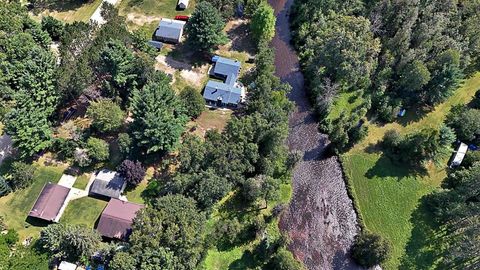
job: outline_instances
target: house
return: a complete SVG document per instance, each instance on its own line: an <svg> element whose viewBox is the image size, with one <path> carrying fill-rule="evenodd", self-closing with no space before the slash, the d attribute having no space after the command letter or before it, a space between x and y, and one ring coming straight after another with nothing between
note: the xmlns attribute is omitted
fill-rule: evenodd
<svg viewBox="0 0 480 270"><path fill-rule="evenodd" d="M159 24L159 25L156 30L154 35L156 40L166 42L175 43L179 43L181 40L183 34L183 30L186 23L185 21L175 20L162 18Z"/></svg>
<svg viewBox="0 0 480 270"><path fill-rule="evenodd" d="M57 184L47 183L43 188L30 212L28 216L40 219L51 222L58 222L65 208L68 195L71 189Z"/></svg>
<svg viewBox="0 0 480 270"><path fill-rule="evenodd" d="M107 238L113 238L126 241L131 233L131 228L133 221L136 216L137 212L145 207L143 205L119 200L112 198L107 205L101 215L97 227L97 231L103 236Z"/></svg>
<svg viewBox="0 0 480 270"><path fill-rule="evenodd" d="M455 167L461 165L462 162L468 150L468 145L464 143L460 143L460 144L450 164L450 168Z"/></svg>
<svg viewBox="0 0 480 270"><path fill-rule="evenodd" d="M69 262L63 261L61 261L61 262L57 269L60 270L75 270L77 269L77 265Z"/></svg>
<svg viewBox="0 0 480 270"><path fill-rule="evenodd" d="M189 3L189 0L178 0L177 6L179 10L180 9L183 10L187 8Z"/></svg>
<svg viewBox="0 0 480 270"><path fill-rule="evenodd" d="M237 81L241 67L241 63L238 61L218 56L214 56L211 61L215 63L210 72L212 76L222 80L222 82L211 80L206 84L203 96L209 103L213 103L217 106L228 105L236 106L243 101L245 95L243 87Z"/></svg>
<svg viewBox="0 0 480 270"><path fill-rule="evenodd" d="M126 182L124 178L114 171L111 171L104 169L98 172L91 186L90 190L90 194L119 199L121 195L126 186Z"/></svg>

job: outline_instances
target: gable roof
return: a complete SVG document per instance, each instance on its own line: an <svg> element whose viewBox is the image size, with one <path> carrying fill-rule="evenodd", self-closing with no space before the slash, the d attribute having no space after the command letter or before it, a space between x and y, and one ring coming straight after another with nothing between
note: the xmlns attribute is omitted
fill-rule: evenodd
<svg viewBox="0 0 480 270"><path fill-rule="evenodd" d="M238 104L241 100L241 89L221 82L210 80L205 87L204 94L203 93L204 98L211 101L215 101L220 100L226 104Z"/></svg>
<svg viewBox="0 0 480 270"><path fill-rule="evenodd" d="M70 189L66 187L51 183L47 183L43 188L30 212L29 211L29 216L41 219L48 221L55 221L55 219L59 213L69 193Z"/></svg>
<svg viewBox="0 0 480 270"><path fill-rule="evenodd" d="M215 74L221 75L226 77L226 83L230 85L234 84L239 73L241 67L241 63L239 61L226 58L222 57L218 56L220 57L215 58L215 62L214 71ZM234 78L233 79L229 78L229 77L233 76Z"/></svg>
<svg viewBox="0 0 480 270"><path fill-rule="evenodd" d="M110 171L105 169L98 172L92 185L90 189L90 193L94 193L95 194L113 198L119 198L124 189L125 189L126 183L125 179L119 176L119 174L114 171Z"/></svg>
<svg viewBox="0 0 480 270"><path fill-rule="evenodd" d="M101 235L110 238L115 238L123 240L127 240L131 232L131 226L136 215L138 211L145 207L143 205L137 204L116 199L112 198L107 205L102 213L98 224L97 229Z"/></svg>
<svg viewBox="0 0 480 270"><path fill-rule="evenodd" d="M186 22L184 21L168 19L162 18L156 31L155 32L155 36L161 37L163 38L176 40L180 40L181 37L183 33L183 29Z"/></svg>
<svg viewBox="0 0 480 270"><path fill-rule="evenodd" d="M184 8L188 7L189 1L190 0L178 0L177 6L181 7L179 8Z"/></svg>

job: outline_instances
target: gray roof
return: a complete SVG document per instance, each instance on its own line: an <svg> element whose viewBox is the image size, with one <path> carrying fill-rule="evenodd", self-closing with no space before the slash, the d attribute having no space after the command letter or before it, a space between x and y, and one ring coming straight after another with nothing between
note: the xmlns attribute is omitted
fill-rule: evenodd
<svg viewBox="0 0 480 270"><path fill-rule="evenodd" d="M177 6L179 6L181 8L187 8L189 3L189 0L178 0L178 2Z"/></svg>
<svg viewBox="0 0 480 270"><path fill-rule="evenodd" d="M95 194L113 198L119 198L126 186L126 182L124 178L120 177L118 173L104 169L99 172L96 177L90 189L90 193L94 193Z"/></svg>
<svg viewBox="0 0 480 270"><path fill-rule="evenodd" d="M237 78L241 67L241 63L239 61L226 58L222 57L218 57L215 64L214 69L214 73L218 75L225 76L227 84L232 85L235 83L236 79ZM234 77L233 79L228 78L231 76L235 76Z"/></svg>
<svg viewBox="0 0 480 270"><path fill-rule="evenodd" d="M225 84L226 83L210 80L205 87L204 93L203 95L205 99L216 102L218 100L222 100L223 103L228 104L238 104L241 100L241 89L237 87Z"/></svg>
<svg viewBox="0 0 480 270"><path fill-rule="evenodd" d="M183 29L186 22L177 20L168 19L162 18L157 29L155 32L155 36L163 38L176 40L180 40L181 37L183 33Z"/></svg>

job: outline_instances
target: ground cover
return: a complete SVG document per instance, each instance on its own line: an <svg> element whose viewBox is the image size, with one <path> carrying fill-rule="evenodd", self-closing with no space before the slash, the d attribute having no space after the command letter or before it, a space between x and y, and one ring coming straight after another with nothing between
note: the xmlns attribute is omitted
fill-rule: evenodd
<svg viewBox="0 0 480 270"><path fill-rule="evenodd" d="M39 13L35 17L39 18L42 16L47 16L49 15L63 21L70 23L76 21L81 21L88 22L95 10L99 7L103 0L92 0L88 1L80 0L55 0L53 1L49 1L49 5L48 5L41 9Z"/></svg>
<svg viewBox="0 0 480 270"><path fill-rule="evenodd" d="M108 202L100 199L89 197L85 197L70 201L63 214L60 220L60 223L67 224L73 224L84 225L89 228L93 228L98 219Z"/></svg>
<svg viewBox="0 0 480 270"><path fill-rule="evenodd" d="M4 216L7 227L17 230L21 239L25 239L29 237L37 237L40 231L45 224L38 223L30 220L27 223L27 216L43 187L47 182L57 183L66 167L62 166L44 166L38 163L35 163L36 168L34 183L28 188L14 192L4 197L0 197L0 215ZM2 165L8 165L6 162Z"/></svg>
<svg viewBox="0 0 480 270"><path fill-rule="evenodd" d="M338 118L342 115L350 115L352 111L364 103L364 99L360 96L358 92L343 92L338 95L335 99L331 110L327 116L327 119L332 120L332 121Z"/></svg>
<svg viewBox="0 0 480 270"><path fill-rule="evenodd" d="M221 132L225 127L232 114L232 111L227 109L207 109L194 121L193 121L188 125L194 133L202 137L203 137L208 130L215 129Z"/></svg>
<svg viewBox="0 0 480 270"><path fill-rule="evenodd" d="M442 166L428 165L426 175L417 175L406 167L393 163L387 158L383 156L377 144L387 130L395 129L403 133L407 133L424 128L437 128L442 122L452 106L469 102L480 87L480 73L466 80L462 86L445 102L439 105L432 111L423 115L419 116L412 112L402 121L381 126L369 123L369 134L363 141L341 157L345 173L361 217L366 228L383 236L391 242L393 249L392 258L384 265L384 269L428 269L434 265L437 259L436 254L440 250L436 244L441 245L440 238L442 232L434 232L429 226L431 218L421 205L421 197L438 188L445 175L446 160Z"/></svg>

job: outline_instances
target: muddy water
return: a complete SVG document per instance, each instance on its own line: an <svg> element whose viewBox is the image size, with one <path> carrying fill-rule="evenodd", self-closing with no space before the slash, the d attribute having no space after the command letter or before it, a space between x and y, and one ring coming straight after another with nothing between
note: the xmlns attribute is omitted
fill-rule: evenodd
<svg viewBox="0 0 480 270"><path fill-rule="evenodd" d="M290 45L290 33L287 14L293 0L268 0L274 8L277 16L276 35L272 43L275 50L275 62L277 75L292 86L292 91L289 98L296 103L295 109L290 118L290 134L288 140L288 147L293 150L301 150L304 154L304 158L297 166L293 175L293 197L288 209L281 219L280 224L281 229L289 235L293 242L289 247L297 258L305 263L308 269L360 269L350 260L347 253L358 230L355 212L350 198L347 193L340 166L337 157L329 157L324 154L328 141L328 137L318 132L316 120L303 87L304 82L302 74L299 70L298 56Z"/></svg>

